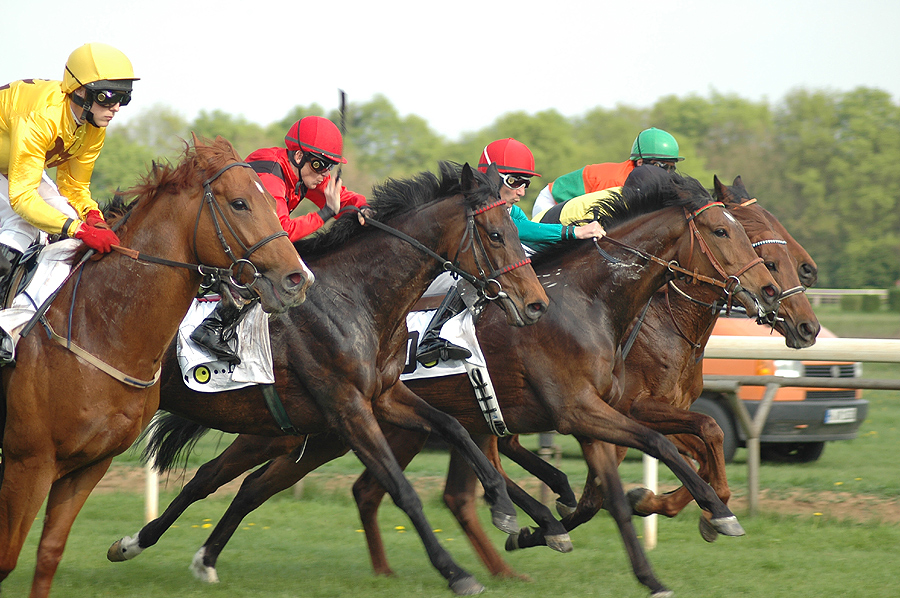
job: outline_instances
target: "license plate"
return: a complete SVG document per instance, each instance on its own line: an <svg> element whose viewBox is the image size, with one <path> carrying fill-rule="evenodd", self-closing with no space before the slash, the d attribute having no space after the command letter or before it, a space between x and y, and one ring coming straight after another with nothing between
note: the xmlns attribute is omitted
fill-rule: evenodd
<svg viewBox="0 0 900 598"><path fill-rule="evenodd" d="M825 424L832 424L851 423L856 421L857 417L857 409L855 406L850 408L835 408L826 410L824 421Z"/></svg>

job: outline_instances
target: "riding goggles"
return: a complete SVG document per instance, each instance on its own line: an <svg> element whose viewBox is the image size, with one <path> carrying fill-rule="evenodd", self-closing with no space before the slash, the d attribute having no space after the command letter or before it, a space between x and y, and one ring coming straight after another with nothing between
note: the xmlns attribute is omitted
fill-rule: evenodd
<svg viewBox="0 0 900 598"><path fill-rule="evenodd" d="M647 163L657 166L664 169L667 172L671 173L676 171L676 164L668 162L664 162L655 160L647 160Z"/></svg>
<svg viewBox="0 0 900 598"><path fill-rule="evenodd" d="M516 190L523 188L527 189L530 184L530 177L510 174L499 173L504 185L511 189Z"/></svg>
<svg viewBox="0 0 900 598"><path fill-rule="evenodd" d="M315 173L322 174L329 172L336 164L336 162L330 161L318 155L308 154L308 162Z"/></svg>
<svg viewBox="0 0 900 598"><path fill-rule="evenodd" d="M117 105L125 106L131 101L131 91L101 90L92 90L93 102L100 106L108 108Z"/></svg>

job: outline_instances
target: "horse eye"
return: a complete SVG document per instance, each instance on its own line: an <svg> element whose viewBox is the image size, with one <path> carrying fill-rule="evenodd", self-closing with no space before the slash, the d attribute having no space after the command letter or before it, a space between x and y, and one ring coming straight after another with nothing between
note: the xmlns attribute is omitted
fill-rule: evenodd
<svg viewBox="0 0 900 598"><path fill-rule="evenodd" d="M494 231L495 232L490 232L488 236L491 241L491 242L498 243L498 244L503 242L503 237L501 233Z"/></svg>
<svg viewBox="0 0 900 598"><path fill-rule="evenodd" d="M765 264L766 268L770 271L775 272L777 271L777 265L773 262L765 262Z"/></svg>
<svg viewBox="0 0 900 598"><path fill-rule="evenodd" d="M728 233L726 229L722 228L717 228L719 229L715 229L714 233L717 237L724 238L728 237Z"/></svg>
<svg viewBox="0 0 900 598"><path fill-rule="evenodd" d="M245 211L249 210L249 206L245 200L241 198L234 200L230 204L233 210L238 211Z"/></svg>

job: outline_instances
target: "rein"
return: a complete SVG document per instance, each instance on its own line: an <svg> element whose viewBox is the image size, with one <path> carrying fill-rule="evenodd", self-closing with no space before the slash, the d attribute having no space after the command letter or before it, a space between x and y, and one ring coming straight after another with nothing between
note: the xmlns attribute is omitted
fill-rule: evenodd
<svg viewBox="0 0 900 598"><path fill-rule="evenodd" d="M192 245L195 258L200 262L197 250L197 237L204 203L209 206L217 236L225 253L232 261L232 268L223 268L180 262L143 254L136 250L116 245L111 246L114 250L135 260L198 271L210 287L219 283L228 284L242 294L254 289L256 283L262 276L249 258L252 253L273 240L288 234L284 231L273 233L250 247L246 247L229 222L215 199L211 184L230 168L238 166L251 168L246 162L234 162L224 166L202 183L205 202L201 202L196 220ZM81 259L58 288L47 298L24 328L20 336L24 338L39 321L45 329L49 339L55 341L107 374L125 384L139 388L147 388L154 385L160 378L161 366L156 371L152 380L142 380L129 375L108 364L72 342L71 337L71 321L77 292L73 292L69 316L70 325L66 338L57 334L44 316L50 305L67 281L77 272L81 275L83 265L96 251L91 248ZM245 253L242 258L237 259L226 240L219 222L219 216ZM243 286L235 277L234 268L239 265L238 278L244 265L249 265L253 270L253 281ZM112 230L118 229L130 216L131 212L116 223Z"/></svg>
<svg viewBox="0 0 900 598"><path fill-rule="evenodd" d="M453 261L447 260L411 236L372 218L365 218L366 223L405 241L420 251L441 262L443 270L463 279L479 289L482 296L489 300L493 300L507 296L497 278L502 275L517 268L531 263L530 257L498 269L494 268L490 261L480 236L474 233L475 221L474 217L493 208L507 204L503 199L475 210L467 210L466 216L467 220L466 231L462 237ZM479 273L479 278L461 269L458 265L458 255L472 249L474 239L478 240L479 247L490 271L488 275L480 264L477 253L473 252ZM361 212L360 208L347 205L339 213L351 211ZM489 295L486 291L490 285L496 285L497 293Z"/></svg>

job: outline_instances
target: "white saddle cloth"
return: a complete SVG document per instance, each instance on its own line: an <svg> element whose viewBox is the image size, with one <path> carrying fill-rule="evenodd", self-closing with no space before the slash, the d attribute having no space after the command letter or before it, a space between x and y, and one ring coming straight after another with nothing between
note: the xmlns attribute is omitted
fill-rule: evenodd
<svg viewBox="0 0 900 598"><path fill-rule="evenodd" d="M273 369L267 316L257 301L239 324L235 338L228 343L234 349L237 342L237 354L242 361L237 367L220 360L190 339L190 334L213 310L218 304L218 300L204 299L194 300L177 333L177 355L184 382L191 389L200 392L217 392L237 389L256 384L271 384L275 381Z"/></svg>
<svg viewBox="0 0 900 598"><path fill-rule="evenodd" d="M50 244L43 249L38 257L38 264L33 277L24 290L14 300L12 306L6 309L0 310L0 326L12 339L14 346L20 338L19 332L29 322L43 302L55 292L63 282L71 271L71 267L68 262L74 251L81 246L81 242L73 239L67 239Z"/></svg>
<svg viewBox="0 0 900 598"><path fill-rule="evenodd" d="M483 353L478 343L470 310L466 309L459 314L447 321L443 326L440 333L440 337L458 346L464 347L471 352L472 356L464 360L439 361L433 366L427 367L420 364L415 360L416 348L419 340L436 310L410 312L407 316L407 326L409 331L407 357L406 366L400 380L407 380L423 378L429 378L467 373L466 363L481 368L486 367Z"/></svg>

